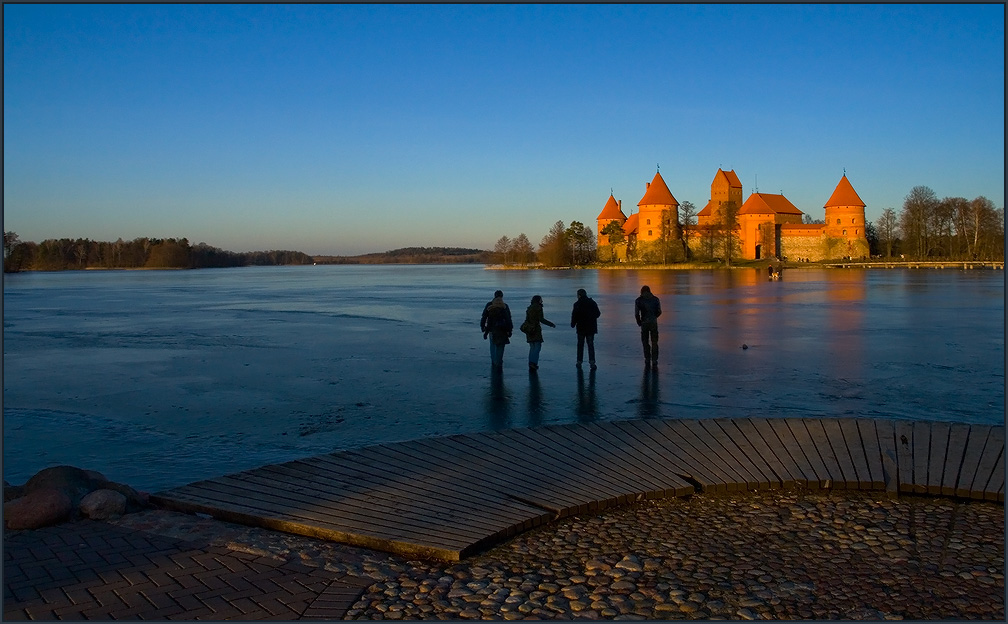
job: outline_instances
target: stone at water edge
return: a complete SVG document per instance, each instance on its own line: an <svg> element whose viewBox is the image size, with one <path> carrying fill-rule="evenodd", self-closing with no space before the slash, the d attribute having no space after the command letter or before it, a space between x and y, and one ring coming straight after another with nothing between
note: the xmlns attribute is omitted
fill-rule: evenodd
<svg viewBox="0 0 1008 624"><path fill-rule="evenodd" d="M55 489L63 491L71 500L75 507L80 502L81 498L96 488L94 475L98 475L103 480L100 474L83 470L79 468L64 465L47 468L39 471L26 482L23 490L26 495L41 489Z"/></svg>
<svg viewBox="0 0 1008 624"><path fill-rule="evenodd" d="M14 530L35 529L58 524L69 518L74 509L74 503L67 494L60 489L52 488L38 488L24 496L11 501L4 504L4 518L6 528Z"/></svg>
<svg viewBox="0 0 1008 624"><path fill-rule="evenodd" d="M109 489L98 489L84 496L79 507L81 514L86 517L95 520L106 520L122 516L127 511L127 496L117 491Z"/></svg>

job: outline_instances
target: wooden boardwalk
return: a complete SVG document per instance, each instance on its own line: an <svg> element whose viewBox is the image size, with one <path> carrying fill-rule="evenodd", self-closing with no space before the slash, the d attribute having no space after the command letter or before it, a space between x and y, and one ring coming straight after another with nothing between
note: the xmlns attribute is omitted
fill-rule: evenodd
<svg viewBox="0 0 1008 624"><path fill-rule="evenodd" d="M1004 426L860 419L740 419L680 420L653 419L542 427L418 440L367 447L278 464L198 482L152 495L152 501L171 509L208 514L219 519L417 557L457 561L525 530L567 516L648 499L685 496L697 492L733 492L780 488L883 490L894 496L902 492L1004 502Z"/></svg>

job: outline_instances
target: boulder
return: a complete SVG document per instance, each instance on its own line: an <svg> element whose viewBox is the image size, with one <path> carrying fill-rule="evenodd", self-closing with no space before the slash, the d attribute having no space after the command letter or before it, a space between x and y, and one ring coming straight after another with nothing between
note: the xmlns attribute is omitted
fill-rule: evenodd
<svg viewBox="0 0 1008 624"><path fill-rule="evenodd" d="M23 487L21 486L10 485L8 482L4 481L4 501L5 503L20 497L24 495Z"/></svg>
<svg viewBox="0 0 1008 624"><path fill-rule="evenodd" d="M127 496L117 491L110 489L98 489L82 497L79 509L82 515L93 520L106 520L123 515L127 509Z"/></svg>
<svg viewBox="0 0 1008 624"><path fill-rule="evenodd" d="M74 503L65 492L56 488L49 488L39 487L23 496L4 504L4 518L6 527L13 530L34 529L55 525L67 519L74 510Z"/></svg>
<svg viewBox="0 0 1008 624"><path fill-rule="evenodd" d="M87 471L71 466L57 466L41 470L28 480L24 486L25 496L35 491L45 489L55 489L63 491L71 500L75 508L83 496L97 488L93 479Z"/></svg>

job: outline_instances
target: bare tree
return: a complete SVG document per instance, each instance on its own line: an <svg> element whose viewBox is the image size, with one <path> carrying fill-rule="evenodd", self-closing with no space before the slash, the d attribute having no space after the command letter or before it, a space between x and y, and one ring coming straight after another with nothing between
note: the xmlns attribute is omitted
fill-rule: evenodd
<svg viewBox="0 0 1008 624"><path fill-rule="evenodd" d="M897 235L898 220L895 211L891 208L886 208L882 214L878 221L878 233L881 244L885 246L886 252L886 257L892 257L893 246Z"/></svg>
<svg viewBox="0 0 1008 624"><path fill-rule="evenodd" d="M933 190L926 186L915 186L906 197L900 217L900 226L907 244L912 245L918 258L926 258L930 250L931 238L931 227L934 220L933 214L938 203L937 198Z"/></svg>

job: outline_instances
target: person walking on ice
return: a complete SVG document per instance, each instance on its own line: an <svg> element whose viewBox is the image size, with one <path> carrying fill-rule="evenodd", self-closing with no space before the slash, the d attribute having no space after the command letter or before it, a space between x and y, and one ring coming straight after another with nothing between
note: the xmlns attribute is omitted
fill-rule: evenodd
<svg viewBox="0 0 1008 624"><path fill-rule="evenodd" d="M538 367L538 362L543 340L541 323L554 328L555 324L544 317L543 302L541 295L536 295L531 298L531 302L526 311L526 317L519 329L526 334L526 338L529 345L529 356L528 361L530 371L536 371Z"/></svg>
<svg viewBox="0 0 1008 624"><path fill-rule="evenodd" d="M641 331L641 337L646 365L657 365L658 357L658 328L657 319L661 314L660 300L653 294L648 286L644 284L641 288L641 294L635 301L635 320Z"/></svg>
<svg viewBox="0 0 1008 624"><path fill-rule="evenodd" d="M480 325L484 339L489 339L491 364L493 368L502 368L502 362L505 345L509 344L509 338L512 334L513 324L509 307L503 300L503 293L500 289L494 292L494 298L486 304L482 314Z"/></svg>
<svg viewBox="0 0 1008 624"><path fill-rule="evenodd" d="M590 368L594 371L597 367L596 364L594 344L594 336L597 332L597 320L600 316L600 311L595 301L587 296L585 289L578 289L577 294L577 299L573 305L571 317L571 327L576 329L577 337L577 367L582 366L585 342L587 343Z"/></svg>

